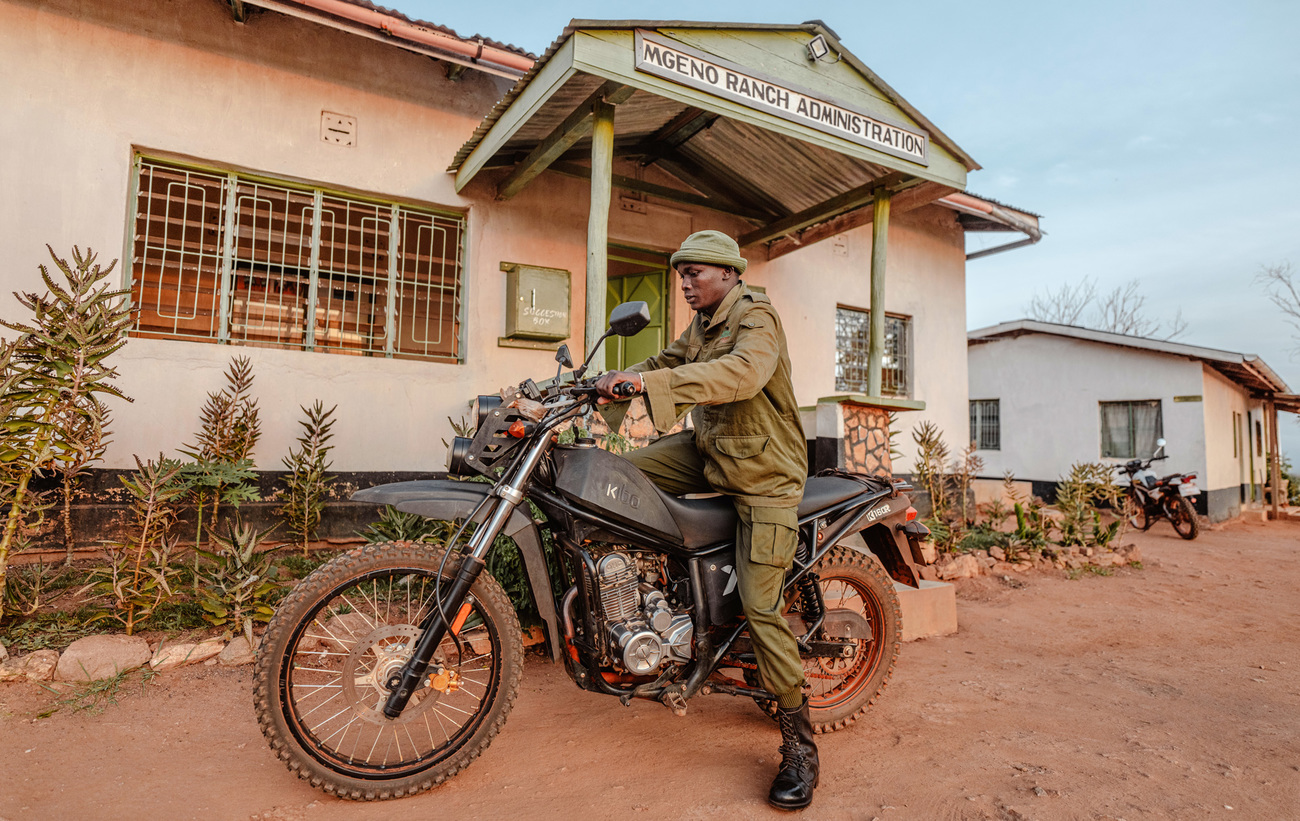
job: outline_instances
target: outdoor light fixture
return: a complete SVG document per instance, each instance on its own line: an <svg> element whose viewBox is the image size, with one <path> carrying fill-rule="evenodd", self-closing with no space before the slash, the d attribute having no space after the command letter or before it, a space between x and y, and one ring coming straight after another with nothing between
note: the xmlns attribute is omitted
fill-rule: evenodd
<svg viewBox="0 0 1300 821"><path fill-rule="evenodd" d="M826 57L830 54L830 49L823 34L817 34L807 45L810 60L819 61Z"/></svg>

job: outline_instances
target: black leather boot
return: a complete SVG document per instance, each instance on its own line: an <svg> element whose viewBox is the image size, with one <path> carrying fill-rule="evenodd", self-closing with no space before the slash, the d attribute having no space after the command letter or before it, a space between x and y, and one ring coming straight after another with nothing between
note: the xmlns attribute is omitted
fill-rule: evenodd
<svg viewBox="0 0 1300 821"><path fill-rule="evenodd" d="M782 810L798 810L809 806L819 779L819 759L809 712L808 701L806 697L799 708L778 708L777 716L782 736L780 750L782 757L780 768L769 793L769 803Z"/></svg>

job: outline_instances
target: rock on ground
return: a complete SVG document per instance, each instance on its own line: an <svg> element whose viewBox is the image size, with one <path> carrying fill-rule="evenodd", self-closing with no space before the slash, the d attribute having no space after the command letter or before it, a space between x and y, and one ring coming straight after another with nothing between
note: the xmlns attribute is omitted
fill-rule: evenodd
<svg viewBox="0 0 1300 821"><path fill-rule="evenodd" d="M127 670L139 667L149 662L152 656L147 642L138 636L108 635L87 636L72 643L59 659L55 673L55 681L83 681L109 678Z"/></svg>
<svg viewBox="0 0 1300 821"><path fill-rule="evenodd" d="M200 663L221 653L226 645L220 639L216 638L196 643L163 644L150 661L151 668L159 672L176 668L188 664Z"/></svg>
<svg viewBox="0 0 1300 821"><path fill-rule="evenodd" d="M961 578L968 578L980 575L983 571L981 563L973 556L969 554L960 554L951 557L948 561L939 566L937 570L941 580L949 580Z"/></svg>
<svg viewBox="0 0 1300 821"><path fill-rule="evenodd" d="M0 662L5 661L9 656L7 649L3 644L0 644Z"/></svg>
<svg viewBox="0 0 1300 821"><path fill-rule="evenodd" d="M51 679L59 658L57 651L45 649L35 651L23 656L10 658L0 663L0 682L21 680L25 679L33 681L46 681Z"/></svg>
<svg viewBox="0 0 1300 821"><path fill-rule="evenodd" d="M220 653L217 658L217 663L222 666L231 667L251 664L254 660L254 653L246 637L241 634L233 639Z"/></svg>

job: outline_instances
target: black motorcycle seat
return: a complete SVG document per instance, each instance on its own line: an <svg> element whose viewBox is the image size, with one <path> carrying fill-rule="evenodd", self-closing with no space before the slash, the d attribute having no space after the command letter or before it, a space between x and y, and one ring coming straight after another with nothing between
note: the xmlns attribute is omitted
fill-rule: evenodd
<svg viewBox="0 0 1300 821"><path fill-rule="evenodd" d="M720 496L693 499L676 497L660 491L660 495L670 514L679 526L685 548L693 550L703 548L734 540L737 522L734 505L730 497ZM809 477L806 483L804 495L798 507L798 516L802 518L850 499L867 491L866 487L858 481L838 476Z"/></svg>
<svg viewBox="0 0 1300 821"><path fill-rule="evenodd" d="M1166 476L1159 479L1158 484L1162 485L1166 485L1171 484L1172 480L1180 478L1184 474L1178 473L1174 473Z"/></svg>

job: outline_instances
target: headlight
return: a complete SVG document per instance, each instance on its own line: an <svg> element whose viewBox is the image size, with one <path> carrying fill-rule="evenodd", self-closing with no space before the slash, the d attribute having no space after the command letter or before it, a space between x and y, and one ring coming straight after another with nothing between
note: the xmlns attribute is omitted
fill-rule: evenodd
<svg viewBox="0 0 1300 821"><path fill-rule="evenodd" d="M492 411L500 408L502 404L501 396L497 395L480 395L474 401L471 411L471 415L475 421L475 429L481 428L488 416Z"/></svg>
<svg viewBox="0 0 1300 821"><path fill-rule="evenodd" d="M469 467L467 459L472 442L472 438L456 436L453 440L448 450L447 469L449 474L456 475L465 475L475 472Z"/></svg>

